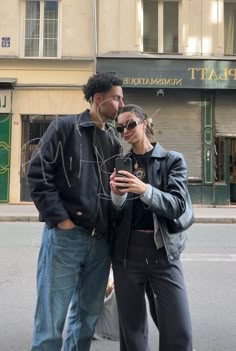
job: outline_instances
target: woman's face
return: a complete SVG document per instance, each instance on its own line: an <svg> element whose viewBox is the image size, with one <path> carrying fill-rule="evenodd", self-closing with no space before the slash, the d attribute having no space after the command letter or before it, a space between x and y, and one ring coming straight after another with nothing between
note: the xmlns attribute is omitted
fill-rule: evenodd
<svg viewBox="0 0 236 351"><path fill-rule="evenodd" d="M133 144L140 141L145 137L146 137L145 130L146 126L146 122L145 120L143 121L139 118L132 112L124 112L119 115L117 121L117 129L120 133L123 139L124 138L129 144Z"/></svg>

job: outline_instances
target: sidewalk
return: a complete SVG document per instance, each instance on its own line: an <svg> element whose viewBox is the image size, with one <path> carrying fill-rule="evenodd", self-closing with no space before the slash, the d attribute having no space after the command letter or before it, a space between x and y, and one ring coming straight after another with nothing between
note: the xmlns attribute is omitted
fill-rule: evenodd
<svg viewBox="0 0 236 351"><path fill-rule="evenodd" d="M200 206L194 205L195 223L236 223L236 206L213 207L205 206ZM33 204L21 204L17 205L9 204L0 204L0 222L38 222L38 212Z"/></svg>

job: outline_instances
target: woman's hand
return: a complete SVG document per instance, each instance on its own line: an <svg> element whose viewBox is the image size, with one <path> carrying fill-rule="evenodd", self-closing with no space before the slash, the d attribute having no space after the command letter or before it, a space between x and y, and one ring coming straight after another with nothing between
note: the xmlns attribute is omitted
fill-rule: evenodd
<svg viewBox="0 0 236 351"><path fill-rule="evenodd" d="M57 224L57 226L59 229L68 230L75 228L77 226L69 219L67 219Z"/></svg>
<svg viewBox="0 0 236 351"><path fill-rule="evenodd" d="M146 192L147 184L143 182L134 175L126 171L119 171L118 173L123 176L117 176L115 172L111 175L111 179L110 183L111 185L111 189L115 194L122 195L128 192L137 194L142 195ZM112 189L116 189L116 193L114 190ZM117 187L118 187L120 188L118 190Z"/></svg>
<svg viewBox="0 0 236 351"><path fill-rule="evenodd" d="M110 187L112 192L117 195L123 195L126 191L125 192L123 191L121 192L119 188L118 190L115 180L116 174L116 170L113 170L115 171L111 174L110 179Z"/></svg>

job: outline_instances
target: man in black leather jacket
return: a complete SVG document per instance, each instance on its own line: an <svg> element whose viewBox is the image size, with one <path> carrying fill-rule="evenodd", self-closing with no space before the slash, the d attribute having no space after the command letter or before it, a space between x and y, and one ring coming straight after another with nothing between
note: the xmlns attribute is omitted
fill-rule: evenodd
<svg viewBox="0 0 236 351"><path fill-rule="evenodd" d="M71 303L64 346L64 351L89 351L95 325L100 313L103 304L110 263L108 236L110 231L109 216L110 201L109 176L114 168L114 160L119 151L119 142L112 129L105 123L109 119L114 119L118 110L123 104L122 82L118 77L110 73L92 75L83 89L86 100L90 102L92 108L77 115L66 116L52 121L46 132L41 139L37 149L31 158L28 174L28 179L32 198L45 224L38 261L37 280L37 298L32 345L31 351L60 351L62 346L62 334L68 309Z"/></svg>

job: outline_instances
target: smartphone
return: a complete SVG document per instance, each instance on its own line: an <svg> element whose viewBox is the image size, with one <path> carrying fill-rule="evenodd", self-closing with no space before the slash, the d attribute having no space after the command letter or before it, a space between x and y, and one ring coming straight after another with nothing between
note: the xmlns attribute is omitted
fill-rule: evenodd
<svg viewBox="0 0 236 351"><path fill-rule="evenodd" d="M116 174L117 177L126 177L123 175L118 173L118 171L122 170L127 171L131 173L132 173L132 162L131 158L126 157L122 157L120 158L116 158L115 162ZM125 187L117 187L117 189L121 189Z"/></svg>
<svg viewBox="0 0 236 351"><path fill-rule="evenodd" d="M132 162L131 158L126 157L122 157L120 158L116 158L115 163L116 172L118 173L118 171L122 170L127 171L131 173L132 173ZM121 176L119 173L118 176Z"/></svg>

